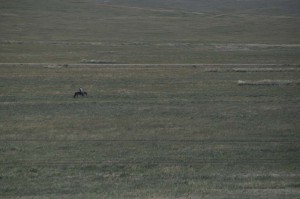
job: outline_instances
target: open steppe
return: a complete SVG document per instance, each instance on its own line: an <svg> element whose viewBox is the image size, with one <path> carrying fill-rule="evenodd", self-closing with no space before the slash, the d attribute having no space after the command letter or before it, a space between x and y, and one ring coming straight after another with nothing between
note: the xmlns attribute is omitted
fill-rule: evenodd
<svg viewBox="0 0 300 199"><path fill-rule="evenodd" d="M300 194L300 135L300 55L298 3L290 0L250 1L201 1L183 0L150 1L50 0L37 0L11 1L0 0L0 198L189 198L218 198L297 199ZM73 93L81 86L89 93L87 97L73 98Z"/></svg>

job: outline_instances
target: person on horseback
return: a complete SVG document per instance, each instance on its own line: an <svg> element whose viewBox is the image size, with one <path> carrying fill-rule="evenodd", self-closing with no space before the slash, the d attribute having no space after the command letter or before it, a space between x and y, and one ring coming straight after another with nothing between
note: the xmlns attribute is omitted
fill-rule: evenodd
<svg viewBox="0 0 300 199"><path fill-rule="evenodd" d="M78 89L80 90L75 92L73 98L74 96L74 98L79 96L79 95L83 96L87 96L87 92L82 89L84 88L80 88Z"/></svg>

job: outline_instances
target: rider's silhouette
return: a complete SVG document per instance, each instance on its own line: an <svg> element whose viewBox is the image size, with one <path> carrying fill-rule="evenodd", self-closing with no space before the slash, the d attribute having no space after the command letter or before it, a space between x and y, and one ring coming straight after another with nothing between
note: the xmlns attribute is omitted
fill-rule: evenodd
<svg viewBox="0 0 300 199"><path fill-rule="evenodd" d="M79 88L79 92L82 94L84 94L83 88Z"/></svg>

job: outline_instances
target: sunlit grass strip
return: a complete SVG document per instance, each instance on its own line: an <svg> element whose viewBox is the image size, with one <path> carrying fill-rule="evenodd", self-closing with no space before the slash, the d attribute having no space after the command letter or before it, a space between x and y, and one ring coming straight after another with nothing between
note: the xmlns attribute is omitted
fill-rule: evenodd
<svg viewBox="0 0 300 199"><path fill-rule="evenodd" d="M267 79L265 80L252 81L248 80L238 80L238 85L252 85L254 86L259 85L257 86L262 85L300 85L300 80L269 80Z"/></svg>
<svg viewBox="0 0 300 199"><path fill-rule="evenodd" d="M300 68L233 68L232 70L235 72L289 72L300 71Z"/></svg>
<svg viewBox="0 0 300 199"><path fill-rule="evenodd" d="M204 72L241 72L239 73L244 72L300 72L300 68L291 67L287 68L269 68L271 67L265 68L259 68L255 67L257 68L206 68L205 67Z"/></svg>

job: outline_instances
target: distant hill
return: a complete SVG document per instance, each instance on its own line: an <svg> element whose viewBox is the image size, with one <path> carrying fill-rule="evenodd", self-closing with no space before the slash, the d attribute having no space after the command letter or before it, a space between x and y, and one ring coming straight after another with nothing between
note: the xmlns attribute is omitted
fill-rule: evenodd
<svg viewBox="0 0 300 199"><path fill-rule="evenodd" d="M0 62L49 63L77 63L81 62L90 63L217 63L299 63L300 41L299 35L300 29L300 19L299 0L50 0L0 0Z"/></svg>
<svg viewBox="0 0 300 199"><path fill-rule="evenodd" d="M236 12L259 13L264 14L287 15L300 15L300 1L296 0L137 0L96 0L99 2L124 5L131 6L136 6L157 8L166 9L179 9L187 11L196 12L222 12L226 11L231 12L233 11Z"/></svg>

